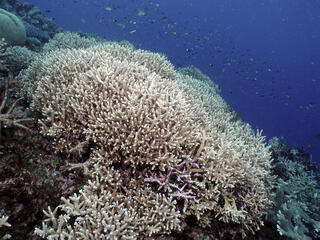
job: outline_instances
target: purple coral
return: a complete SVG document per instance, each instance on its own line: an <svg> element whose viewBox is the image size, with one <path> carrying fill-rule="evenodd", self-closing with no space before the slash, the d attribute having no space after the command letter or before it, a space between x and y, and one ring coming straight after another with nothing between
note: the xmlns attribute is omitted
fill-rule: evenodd
<svg viewBox="0 0 320 240"><path fill-rule="evenodd" d="M162 191L168 196L175 198L173 199L183 200L183 207L182 211L185 213L188 206L190 200L195 201L196 203L200 202L197 196L200 190L196 185L193 179L201 176L199 172L199 166L196 159L189 160L185 159L180 163L169 170L165 172L162 171L154 172L150 170L145 171L144 182L149 183L153 183L158 186L157 191Z"/></svg>

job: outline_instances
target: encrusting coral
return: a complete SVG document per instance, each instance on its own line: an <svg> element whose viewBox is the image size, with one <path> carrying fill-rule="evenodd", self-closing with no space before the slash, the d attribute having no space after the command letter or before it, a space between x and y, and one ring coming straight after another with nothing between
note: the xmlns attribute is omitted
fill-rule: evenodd
<svg viewBox="0 0 320 240"><path fill-rule="evenodd" d="M25 83L27 96L31 99L31 108L43 115L39 121L43 134L52 137L56 151L80 157L85 154L90 156L83 165L86 174L92 179L79 193L67 199L54 211L46 211L47 220L43 222L43 227L35 232L49 239L63 239L67 236L75 236L79 239L107 238L107 234L113 234L114 239L120 236L128 239L182 230L186 216L194 216L202 227L208 227L214 222L232 223L238 233L243 237L247 233L256 231L263 222L262 219L270 203L268 194L274 180L270 173L270 153L260 132L255 135L249 126L243 123L218 94L218 88L209 82L194 78L200 74L191 75L177 72L165 56L141 50L137 50L116 44L97 43L91 46L76 49L68 48L49 51L35 59L29 68L23 71L18 78Z"/></svg>

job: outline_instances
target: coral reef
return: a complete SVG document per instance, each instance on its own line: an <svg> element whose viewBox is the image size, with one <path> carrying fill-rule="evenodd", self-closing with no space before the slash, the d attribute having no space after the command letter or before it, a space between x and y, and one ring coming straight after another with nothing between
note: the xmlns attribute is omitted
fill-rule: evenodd
<svg viewBox="0 0 320 240"><path fill-rule="evenodd" d="M272 192L272 199L274 203L274 208L269 210L267 220L272 222L276 226L279 233L291 239L301 239L308 240L315 239L320 237L320 188L319 181L320 177L317 169L310 161L307 153L301 150L296 150L291 148L280 142L278 138L274 138L270 140L270 144L272 147L274 158L274 170L278 176L276 189Z"/></svg>
<svg viewBox="0 0 320 240"><path fill-rule="evenodd" d="M42 50L42 54L46 54L46 52L48 52L63 49L72 49L87 48L96 45L98 42L95 38L91 37L87 37L81 36L77 33L69 32L66 31L55 34L51 40L43 46Z"/></svg>
<svg viewBox="0 0 320 240"><path fill-rule="evenodd" d="M37 53L30 50L26 47L16 46L12 46L7 48L6 52L10 54L10 55L4 58L3 62L14 76L16 76L22 69L26 69L30 64L36 55Z"/></svg>
<svg viewBox="0 0 320 240"><path fill-rule="evenodd" d="M169 232L173 229L180 229L181 214L175 208L175 203L171 198L167 198L162 194L157 194L147 188L143 190L137 187L138 183L135 181L130 182L127 186L123 185L120 172L113 169L109 169L95 164L93 173L94 177L79 193L69 197L68 199L62 197L63 203L57 207L53 212L50 207L45 212L47 219L43 222L42 229L38 228L34 232L43 237L51 236L55 239L134 239L151 236L155 234ZM57 216L58 211L63 213ZM69 219L73 219L72 223Z"/></svg>
<svg viewBox="0 0 320 240"><path fill-rule="evenodd" d="M8 47L0 40L0 80L1 84L0 121L0 239L7 239L98 239L237 239L244 238L248 240L277 239L316 239L320 237L319 171L310 161L310 155L301 149L292 149L274 137L266 147L262 132L254 133L224 101L219 94L219 87L198 69L193 66L175 70L165 56L135 49L131 43L123 41L118 44L106 41L94 35L65 32L42 14L38 7L15 0L0 0L0 6L20 17L26 28L26 47ZM11 93L22 84L21 92L31 103L31 111L26 109L29 103ZM37 120L42 136L29 115Z"/></svg>
<svg viewBox="0 0 320 240"><path fill-rule="evenodd" d="M42 236L62 239L64 233L84 239L91 238L83 233L96 234L91 225L105 222L109 227L104 230L96 229L98 236L114 231L117 235L123 230L126 237L163 234L168 234L184 229L188 218L192 218L203 227L211 228L213 223L229 224L229 230L214 228L219 237L227 231L235 238L240 238L251 232L255 232L263 223L263 217L270 204L268 194L273 185L269 147L265 145L261 132L254 134L250 127L242 122L218 94L218 90L215 85L208 81L202 81L200 72L197 79L187 74L178 73L164 56L111 43L96 43L91 46L67 47L46 51L35 58L27 69L22 71L17 79L25 84L25 92L30 100L33 111L39 115L39 124L44 135L51 138L55 151L83 160L71 168L82 167L90 181L80 193L68 198L62 198L63 203L55 210L46 211L47 218L36 232ZM115 184L114 191L104 182L102 194L92 190L101 179L100 171L105 171L113 176L117 175L123 185L118 191ZM118 226L111 226L114 220L110 214L114 214L117 208L111 204L110 209L105 209L105 216L98 216L94 213L99 205L100 198L122 206ZM87 205L88 219L82 212L77 215L76 210ZM138 215L132 216L132 205L139 209ZM158 200L161 205L147 204ZM169 209L174 212L168 213L163 209ZM146 203L137 200L146 199ZM163 217L157 216L162 211ZM133 234L129 229L136 229ZM163 224L157 224L154 219ZM139 224L133 223L138 219Z"/></svg>
<svg viewBox="0 0 320 240"><path fill-rule="evenodd" d="M22 98L20 98L14 101L10 107L6 107L6 105L8 98L8 91L9 86L11 83L12 76L8 68L1 63L0 64L0 74L5 75L3 81L3 87L0 88L1 95L0 106L0 137L2 128L11 127L15 126L23 129L28 131L32 131L28 127L23 124L23 122L27 122L32 120L32 118L26 118L12 113L14 109L17 104ZM0 58L6 57L10 55L11 54L6 53L6 44L4 40L0 40Z"/></svg>
<svg viewBox="0 0 320 240"><path fill-rule="evenodd" d="M176 71L179 71L177 72L185 76L188 76L194 79L196 79L209 85L210 87L215 89L217 93L220 92L219 86L213 83L213 81L206 75L202 73L199 69L194 66L190 66L188 67L180 68Z"/></svg>
<svg viewBox="0 0 320 240"><path fill-rule="evenodd" d="M11 81L12 74L7 66L0 63L0 81L4 83L0 90L1 94L0 109L0 214L1 218L0 223L1 227L0 232L0 239L26 239L27 236L30 237L35 225L39 223L39 216L41 216L42 210L50 204L57 205L56 201L60 199L61 195L67 196L75 190L77 185L66 171L59 170L57 166L51 166L54 158L49 143L37 134L33 119L25 109L20 96L17 100L9 90L10 87L18 87L18 83ZM12 47L6 48L5 42L0 40L0 58L4 63L8 63L8 58L12 60L18 58L7 50L21 47ZM16 62L9 66L15 66L15 68L21 68L21 61Z"/></svg>
<svg viewBox="0 0 320 240"><path fill-rule="evenodd" d="M197 82L189 75L180 75L179 79L181 88L187 96L193 96L192 102L199 102L204 110L203 119L207 128L203 135L205 143L202 151L205 158L201 167L206 170L204 174L205 183L200 185L203 193L199 204L195 204L191 208L190 213L196 216L201 226L208 226L214 222L217 218L226 223L241 223L242 227L238 230L245 236L245 229L253 231L259 229L259 225L263 225L263 219L264 211L257 211L257 209L265 209L270 203L266 189L270 190L273 185L273 179L266 170L270 167L270 154L267 147L263 144L264 139L259 131L254 138L251 128L238 117L223 100L218 94L219 89L211 82L203 81L203 77L199 76ZM248 225L244 224L246 222L251 222ZM248 189L254 190L248 193Z"/></svg>
<svg viewBox="0 0 320 240"><path fill-rule="evenodd" d="M13 127L2 129L2 134L0 137L0 209L4 211L3 213L9 217L8 222L13 226L0 228L0 238L8 234L15 240L31 239L35 226L41 224L42 211L49 206L57 206L61 196L68 196L78 189L78 186L84 183L85 181L78 172L72 172L66 171L63 167L65 160L58 157L53 154L50 144L46 139L37 134L32 134L21 129Z"/></svg>

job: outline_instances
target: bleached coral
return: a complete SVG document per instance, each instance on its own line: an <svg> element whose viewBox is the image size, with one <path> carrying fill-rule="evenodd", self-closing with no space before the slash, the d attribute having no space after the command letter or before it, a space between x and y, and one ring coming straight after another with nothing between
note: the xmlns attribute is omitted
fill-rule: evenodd
<svg viewBox="0 0 320 240"><path fill-rule="evenodd" d="M111 45L100 45L84 50L70 50L58 51L44 59L36 59L23 77L29 76L30 92L36 91L32 94L34 108L40 109L46 118L44 122L49 126L43 128L46 134L55 137L57 144L56 148L70 152L83 142L93 141L100 146L97 154L103 153L104 157L114 162L119 160L121 155L126 156L125 162L130 161L135 165L142 161L150 165L157 165L162 169L167 160L174 164L179 161L176 156L182 155L182 145L189 146L190 152L195 140L191 140L196 133L192 133L193 126L192 122L195 117L188 109L192 103L185 102L183 97L166 77L174 77L174 69L161 57L154 54L142 51L135 51L113 44ZM144 144L145 141L153 141L153 144ZM119 140L122 145L121 149L117 147ZM51 78L60 80L51 83ZM119 60L127 56L125 61ZM173 98L169 93L175 93ZM159 71L158 75L153 71ZM37 81L38 77L42 81Z"/></svg>
<svg viewBox="0 0 320 240"><path fill-rule="evenodd" d="M7 221L9 217L4 215L2 215L0 219L0 227L4 227L3 226L7 227L11 227L11 224Z"/></svg>
<svg viewBox="0 0 320 240"><path fill-rule="evenodd" d="M161 234L180 229L179 224L188 215L195 215L202 227L209 226L215 218L223 222L238 224L244 235L247 230L256 231L262 223L262 218L270 203L268 196L273 180L270 174L270 153L259 131L256 135L248 125L244 124L219 95L215 85L189 75L178 73L164 56L141 50L136 50L115 44L98 43L87 48L54 50L35 59L29 68L18 77L25 82L32 108L42 114L41 125L42 133L53 138L56 150L68 154L80 156L87 152L90 156L85 165L88 174L94 183L89 185L73 199L66 200L59 208L63 213L54 217L62 222L63 229L70 234L75 225L70 225L68 218L60 217L72 215L87 224L88 220L82 214L78 217L67 211L66 205L71 209L76 208L75 200L84 205L94 205L99 203L99 196L111 204L119 198L119 204L134 201L124 208L131 217L130 206L135 204L141 207L140 212L144 214L137 231L143 231L151 235L157 233ZM89 167L94 164L105 167L114 174L118 172L126 190L114 193L112 189L106 187L103 193L97 195L92 189L97 183ZM106 209L105 215L96 217L92 222L107 221L115 209ZM133 221L129 217L121 219L112 219L119 221L130 229L136 229ZM42 226L50 229L52 236L60 229L52 220L46 220L51 224ZM96 229L86 225L77 225L78 233L83 227L93 234ZM157 215L158 210L165 213L162 220ZM139 198L146 198L146 203L139 202ZM154 208L147 202L154 202ZM146 225L154 230L146 230Z"/></svg>
<svg viewBox="0 0 320 240"><path fill-rule="evenodd" d="M200 105L203 110L204 131L203 136L205 143L198 162L201 167L206 170L203 175L203 181L197 184L201 190L200 204L193 203L190 213L195 215L199 221L208 225L212 222L208 219L213 219L217 218L227 223L232 222L241 224L247 230L256 231L263 222L263 217L266 213L266 209L271 205L268 194L273 185L274 179L270 174L271 162L271 155L268 147L264 142L264 138L261 131L254 134L250 126L242 121L230 108L218 94L218 90L214 84L200 79L195 79L187 75L180 75L179 79L180 83L180 87L191 100L191 101ZM206 220L202 219L204 215Z"/></svg>
<svg viewBox="0 0 320 240"><path fill-rule="evenodd" d="M144 237L148 237L158 233L169 233L173 230L179 230L181 227L181 214L175 210L175 202L161 194L152 192L149 188L135 188L136 183L132 183L128 186L123 185L119 171L95 165L94 180L90 181L78 194L75 194L67 199L62 198L63 203L52 211L50 207L44 212L47 218L43 223L42 228L36 228L35 233L48 239L133 239ZM60 214L56 214L59 210Z"/></svg>
<svg viewBox="0 0 320 240"><path fill-rule="evenodd" d="M82 37L77 33L70 32L66 31L55 34L53 38L43 46L42 52L45 53L52 51L54 51L64 49L72 49L87 48L97 44L98 42L92 37Z"/></svg>
<svg viewBox="0 0 320 240"><path fill-rule="evenodd" d="M188 67L180 68L176 71L180 74L191 77L193 79L199 80L200 82L205 83L210 86L211 90L214 89L215 89L217 93L220 92L219 86L216 84L214 84L212 80L208 76L203 73L197 68L194 66L190 66Z"/></svg>

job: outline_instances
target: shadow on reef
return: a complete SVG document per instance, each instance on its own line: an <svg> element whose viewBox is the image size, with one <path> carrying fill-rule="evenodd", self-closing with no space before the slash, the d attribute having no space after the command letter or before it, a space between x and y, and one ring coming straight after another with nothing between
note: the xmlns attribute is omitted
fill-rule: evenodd
<svg viewBox="0 0 320 240"><path fill-rule="evenodd" d="M59 203L61 195L69 195L76 190L78 185L75 180L81 178L82 175L78 173L74 175L64 170L61 166L66 162L61 158L54 154L47 139L36 133L33 123L29 122L27 126L34 131L33 133L24 129L13 126L0 129L0 216L9 215L8 221L13 227L0 227L0 238L5 240L5 237L12 236L7 239L26 239L32 237L35 226L40 224L43 217L43 209L51 205L55 206Z"/></svg>
<svg viewBox="0 0 320 240"><path fill-rule="evenodd" d="M21 240L29 238L38 239L33 234L35 226L40 224L43 217L43 209L51 205L56 206L59 202L62 195L69 195L76 190L79 185L85 183L81 180L82 175L74 171L75 175L67 171L61 166L66 163L63 159L53 153L50 142L39 134L36 128L34 120L29 116L30 114L26 108L28 104L22 101L22 97L17 99L13 97L10 90L18 87L19 84L11 82L12 74L7 67L0 63L0 98L0 217L6 221L0 228L0 239L10 239ZM0 59L12 56L5 53L5 45L3 41L0 41ZM77 185L75 179L80 179Z"/></svg>

